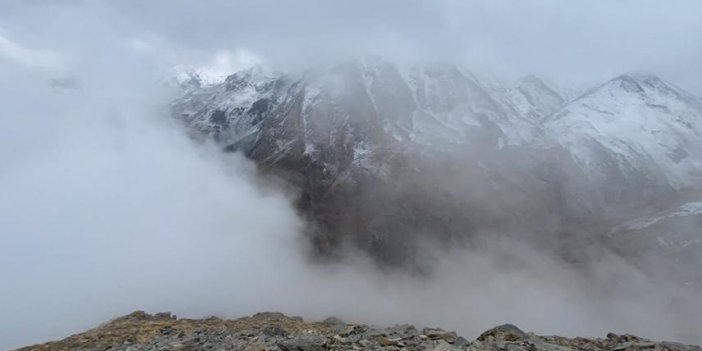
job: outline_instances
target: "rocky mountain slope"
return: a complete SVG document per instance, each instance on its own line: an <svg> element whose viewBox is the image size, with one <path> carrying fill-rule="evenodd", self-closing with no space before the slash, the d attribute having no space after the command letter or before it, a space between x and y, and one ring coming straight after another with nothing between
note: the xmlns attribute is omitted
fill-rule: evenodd
<svg viewBox="0 0 702 351"><path fill-rule="evenodd" d="M566 105L552 115L544 125L547 135L569 151L584 176L590 194L601 199L588 199L592 204L635 203L649 202L675 190L700 188L702 178L702 105L699 99L651 75L641 74L627 74L613 79Z"/></svg>
<svg viewBox="0 0 702 351"><path fill-rule="evenodd" d="M178 319L169 313L150 315L139 311L112 321L97 328L54 342L21 348L17 351L44 351L81 350L88 351L189 350L271 350L294 351L351 350L432 350L438 351L461 350L508 350L557 351L580 350L596 351L603 350L631 351L636 350L701 351L701 347L669 342L656 342L631 335L618 335L610 333L604 338L570 338L554 336L541 336L524 332L515 326L507 324L486 331L474 340L469 341L453 332L437 328L418 329L410 325L399 325L385 328L358 324L351 324L332 318L319 322L306 322L298 317L289 317L279 313L262 313L234 320L225 320L214 317L200 320Z"/></svg>
<svg viewBox="0 0 702 351"><path fill-rule="evenodd" d="M350 244L367 251L385 264L405 265L412 262L417 240L430 237L452 245L485 233L517 237L559 247L574 245L579 249L582 236L606 242L622 223L673 209L684 202L694 202L702 184L702 100L654 76L643 74L628 74L617 77L577 97L534 76L525 77L512 86L488 83L465 69L449 64L423 64L401 65L378 58L353 60L335 65L311 68L300 76L268 71L259 67L235 73L220 84L188 83L185 95L173 103L173 112L198 138L210 138L229 151L240 151L258 164L260 171L283 178L299 191L297 205L302 216L308 220L311 239L318 253L333 256L336 248Z"/></svg>
<svg viewBox="0 0 702 351"><path fill-rule="evenodd" d="M478 165L481 161L462 152L498 151L508 145L520 145L529 141L537 132L528 120L523 119L504 103L494 97L469 75L452 65L411 66L403 67L381 60L347 62L339 65L312 69L299 78L255 68L232 75L222 84L191 90L173 105L175 114L199 134L213 138L228 150L241 151L256 162L262 170L279 175L301 189L298 206L311 223L316 249L326 253L347 242L376 253L386 261L401 264L411 253L412 233L433 231L436 225L446 226L441 235L459 237L472 225L458 203L465 201L459 193L445 186L438 187L426 178L439 176L436 170L460 164L459 158L476 165L464 175L476 179L474 189L479 190L477 177L488 183L496 171L506 178L516 176L517 172L501 171L499 166L481 170ZM504 154L514 160L519 173L527 175L531 166L510 155ZM447 184L459 182L456 174L445 174ZM506 204L513 201L504 196L499 201ZM500 221L493 216L485 221ZM513 183L510 188L522 187ZM490 160L484 162L508 162Z"/></svg>
<svg viewBox="0 0 702 351"><path fill-rule="evenodd" d="M640 262L646 272L655 272L694 287L702 288L702 278L696 269L690 269L690 267L702 267L702 238L700 234L702 226L702 202L689 202L649 215L636 218L612 228L608 235L613 246L627 257L641 257ZM648 261L648 257L662 257L666 258L667 265L660 265L657 260Z"/></svg>
<svg viewBox="0 0 702 351"><path fill-rule="evenodd" d="M533 123L537 124L563 106L568 98L565 94L558 92L558 88L549 85L539 78L533 75L529 75L519 80L516 85L508 90L507 95L507 100L513 107L519 115L523 116Z"/></svg>

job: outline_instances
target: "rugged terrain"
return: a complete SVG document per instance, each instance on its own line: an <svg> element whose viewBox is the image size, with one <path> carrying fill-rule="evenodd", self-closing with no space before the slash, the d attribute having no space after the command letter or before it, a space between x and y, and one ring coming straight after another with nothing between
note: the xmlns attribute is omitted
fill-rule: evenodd
<svg viewBox="0 0 702 351"><path fill-rule="evenodd" d="M58 351L69 350L96 351L181 350L185 351L208 350L271 350L294 351L349 350L426 350L446 351L451 350L538 351L597 350L620 351L647 350L655 351L662 350L700 351L702 348L671 342L657 342L631 335L618 335L610 333L603 338L570 338L555 336L541 336L525 332L510 324L501 325L484 332L477 339L470 341L453 332L437 328L417 328L411 325L398 325L390 327L377 327L359 324L349 324L335 318L329 318L321 322L306 322L298 317L289 317L279 313L262 313L234 320L226 320L214 317L198 320L177 318L169 313L148 314L138 311L123 317L118 318L97 328L54 342L21 348L17 351Z"/></svg>
<svg viewBox="0 0 702 351"><path fill-rule="evenodd" d="M281 177L297 191L297 208L308 223L308 236L319 257L333 257L340 247L352 245L370 253L384 267L413 265L418 241L430 241L439 245L461 245L486 235L512 237L548 250L562 250L565 257L583 257L590 243L603 244L641 265L654 254L664 259L655 266L668 277L702 253L699 211L677 216L678 208L702 201L702 100L652 74L627 73L578 94L530 75L512 84L497 83L480 78L461 66L437 63L400 64L375 57L311 68L300 75L274 72L258 67L238 72L215 84L195 74L181 76L185 94L173 103L173 113L199 138L213 140L225 150L241 152L257 164L262 173ZM700 277L680 278L687 283ZM645 220L664 216L665 221Z"/></svg>

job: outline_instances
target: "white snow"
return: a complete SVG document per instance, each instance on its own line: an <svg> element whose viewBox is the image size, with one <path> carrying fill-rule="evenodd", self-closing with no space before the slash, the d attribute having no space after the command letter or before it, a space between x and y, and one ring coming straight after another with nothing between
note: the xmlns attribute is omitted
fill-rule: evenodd
<svg viewBox="0 0 702 351"><path fill-rule="evenodd" d="M597 162L597 155L592 148L593 143L600 144L617 158L641 170L654 166L658 168L672 185L678 188L698 185L702 155L702 144L700 140L702 133L702 109L698 109L686 94L650 75L627 75L613 80L584 96L572 102L556 112L546 124L546 130L557 142L571 150L576 158L585 168Z"/></svg>
<svg viewBox="0 0 702 351"><path fill-rule="evenodd" d="M511 87L493 82L480 82L476 75L454 66L418 64L393 65L381 60L360 61L360 79L372 101L378 119L388 136L400 142L421 146L470 143L471 133L493 122L505 136L497 135L497 147L531 144L540 147L558 144L570 150L576 161L587 172L598 175L603 149L616 161L622 170L640 170L647 174L662 174L669 183L678 189L702 186L702 102L683 91L651 75L638 73L618 77L569 102L562 92L566 90L533 76L524 77ZM208 118L214 109L227 111L235 136L251 130L251 123L243 113L255 102L270 95L266 85L281 77L281 73L271 73L258 66L235 73L241 82L234 91L226 91L223 84L207 85L217 79L204 78L190 68L180 67L174 71L181 82L195 77L206 86L182 100L194 104L183 109L194 117L193 123L205 129L214 128ZM344 100L347 87L344 74L331 69L319 69L303 76L302 114L306 153L313 154L315 140L311 140L309 118L323 118L312 113L320 102L333 107ZM384 76L385 69L396 69L401 79L394 83L406 86L393 86L384 81L383 89L409 91L415 108L404 122L379 115L377 98L373 93L373 85ZM281 100L292 98L284 95Z"/></svg>
<svg viewBox="0 0 702 351"><path fill-rule="evenodd" d="M702 214L702 202L689 202L670 211L665 211L655 215L636 219L625 223L617 228L619 230L639 230L647 228L663 220L674 217L682 217Z"/></svg>

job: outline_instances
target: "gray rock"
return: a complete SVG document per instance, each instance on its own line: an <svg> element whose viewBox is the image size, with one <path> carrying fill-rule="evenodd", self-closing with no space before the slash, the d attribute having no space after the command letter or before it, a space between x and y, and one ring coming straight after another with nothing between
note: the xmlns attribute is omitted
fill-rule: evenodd
<svg viewBox="0 0 702 351"><path fill-rule="evenodd" d="M453 347L447 342L443 340L439 340L435 347L434 347L430 350L435 351L452 351L453 349Z"/></svg>
<svg viewBox="0 0 702 351"><path fill-rule="evenodd" d="M422 334L427 336L428 338L433 340L442 339L449 343L454 343L458 337L456 332L450 331L446 331L442 329L438 328L425 328L422 330Z"/></svg>
<svg viewBox="0 0 702 351"><path fill-rule="evenodd" d="M415 326L407 324L402 325L398 325L384 329L389 336L397 336L403 338L417 337L419 333Z"/></svg>
<svg viewBox="0 0 702 351"><path fill-rule="evenodd" d="M294 335L289 339L282 341L277 344L283 351L320 351L324 350L324 346L328 343L328 338L320 334L312 333L300 333L295 335Z"/></svg>
<svg viewBox="0 0 702 351"><path fill-rule="evenodd" d="M333 316L327 318L321 322L323 324L333 326L341 325L345 325L346 323L342 320L340 318L334 317Z"/></svg>

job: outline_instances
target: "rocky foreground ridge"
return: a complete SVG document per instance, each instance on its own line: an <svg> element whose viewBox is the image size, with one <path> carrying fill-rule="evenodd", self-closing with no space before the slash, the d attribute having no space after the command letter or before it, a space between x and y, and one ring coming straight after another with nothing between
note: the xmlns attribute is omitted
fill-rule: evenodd
<svg viewBox="0 0 702 351"><path fill-rule="evenodd" d="M384 328L358 324L349 324L335 318L329 318L321 322L305 322L301 317L289 317L279 313L260 313L234 320L226 320L214 317L203 319L179 319L169 313L159 313L152 315L138 311L96 328L58 341L21 348L16 351L71 350L114 350L126 351L149 350L241 350L254 351L271 350L294 351L349 350L494 350L517 351L605 350L618 351L641 350L673 350L702 351L702 347L669 342L657 342L631 335L618 335L610 333L604 338L570 338L555 336L541 336L525 332L510 324L501 325L484 332L475 340L469 341L453 332L437 328L425 328L420 330L410 325L400 325Z"/></svg>

